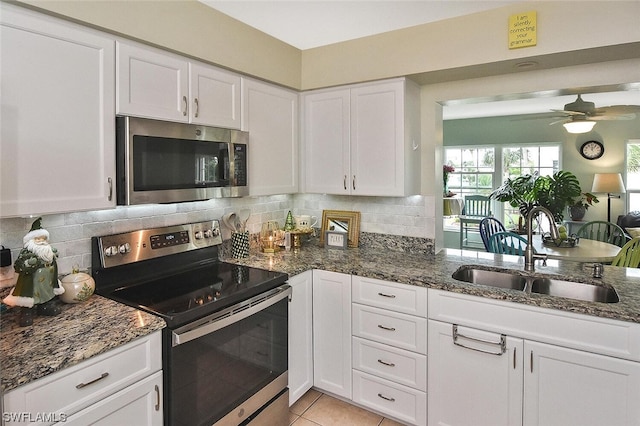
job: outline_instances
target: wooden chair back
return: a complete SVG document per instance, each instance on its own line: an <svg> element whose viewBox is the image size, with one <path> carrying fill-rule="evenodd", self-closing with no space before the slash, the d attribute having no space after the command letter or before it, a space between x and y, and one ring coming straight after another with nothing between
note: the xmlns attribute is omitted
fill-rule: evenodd
<svg viewBox="0 0 640 426"><path fill-rule="evenodd" d="M636 268L640 266L640 237L634 237L623 246L618 254L612 262L612 266L629 267Z"/></svg>
<svg viewBox="0 0 640 426"><path fill-rule="evenodd" d="M490 252L488 243L489 237L497 232L505 232L506 230L503 224L497 219L493 217L486 217L482 219L479 225L479 229L480 235L486 250Z"/></svg>
<svg viewBox="0 0 640 426"><path fill-rule="evenodd" d="M613 223L605 221L591 221L579 228L576 234L578 237L605 242L616 245L620 247L624 246L629 240L629 238L621 227Z"/></svg>
<svg viewBox="0 0 640 426"><path fill-rule="evenodd" d="M527 239L516 233L507 231L503 232L498 232L489 237L488 242L490 252L499 254L524 255L527 244Z"/></svg>

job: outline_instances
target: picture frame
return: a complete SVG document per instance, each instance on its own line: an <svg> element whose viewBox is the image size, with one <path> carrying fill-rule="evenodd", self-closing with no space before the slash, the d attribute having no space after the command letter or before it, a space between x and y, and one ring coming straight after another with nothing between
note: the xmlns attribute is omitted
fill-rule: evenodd
<svg viewBox="0 0 640 426"><path fill-rule="evenodd" d="M348 236L346 232L325 231L325 236L324 243L326 248L335 248L343 250L347 248Z"/></svg>
<svg viewBox="0 0 640 426"><path fill-rule="evenodd" d="M321 224L320 243L321 245L325 245L326 231L347 233L347 246L350 248L358 247L360 228L360 212L356 211L328 210L323 210L322 220Z"/></svg>

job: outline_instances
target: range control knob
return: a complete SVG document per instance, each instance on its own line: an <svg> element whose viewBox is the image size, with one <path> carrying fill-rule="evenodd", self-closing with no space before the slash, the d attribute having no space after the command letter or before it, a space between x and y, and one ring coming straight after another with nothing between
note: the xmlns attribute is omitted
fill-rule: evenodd
<svg viewBox="0 0 640 426"><path fill-rule="evenodd" d="M104 250L106 256L109 257L115 256L119 252L117 246L113 245L108 247Z"/></svg>
<svg viewBox="0 0 640 426"><path fill-rule="evenodd" d="M220 229L218 228L214 228L210 231L212 231L212 236L215 237L219 236L220 234Z"/></svg>
<svg viewBox="0 0 640 426"><path fill-rule="evenodd" d="M131 251L131 247L129 243L125 243L119 246L119 253L124 254L128 253Z"/></svg>
<svg viewBox="0 0 640 426"><path fill-rule="evenodd" d="M204 236L203 232L201 231L196 231L195 234L195 239L198 240L203 238Z"/></svg>
<svg viewBox="0 0 640 426"><path fill-rule="evenodd" d="M213 231L210 229L204 231L204 236L205 238L209 238L213 237Z"/></svg>

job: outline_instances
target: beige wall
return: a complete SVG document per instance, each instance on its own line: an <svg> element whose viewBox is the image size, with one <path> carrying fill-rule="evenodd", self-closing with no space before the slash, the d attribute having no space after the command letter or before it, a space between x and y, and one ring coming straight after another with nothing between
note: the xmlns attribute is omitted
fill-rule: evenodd
<svg viewBox="0 0 640 426"><path fill-rule="evenodd" d="M640 2L600 1L564 2L557 1L518 3L518 4L476 14L313 49L302 51L302 87L306 89L405 75L417 74L419 82L423 74L440 70L457 69L482 64L492 64L491 73L513 73L513 61L534 57L546 68L558 63L565 63L567 58L555 57L558 52L572 52L604 46L612 46L632 42L640 42ZM538 33L537 46L512 50L507 49L507 24L509 15L526 11L537 11ZM577 55L575 60L595 62L606 56L607 51L590 51L588 58ZM467 77L480 75L471 68L466 71ZM636 46L635 57L640 57L640 47ZM444 73L440 77L451 79ZM504 67L498 66L505 61Z"/></svg>
<svg viewBox="0 0 640 426"><path fill-rule="evenodd" d="M296 89L308 89L413 74L419 82L431 81L430 73L446 80L513 72L513 62L535 57L542 69L568 63L575 64L640 56L640 26L637 22L640 11L640 1L553 1L521 3L490 11L318 48L301 51L245 25L194 0L161 1L45 0L19 0L26 4L116 33L163 47L250 75ZM538 44L534 47L512 50L507 49L507 24L509 15L526 11L537 11L538 29ZM638 43L629 47L617 48L628 43Z"/></svg>

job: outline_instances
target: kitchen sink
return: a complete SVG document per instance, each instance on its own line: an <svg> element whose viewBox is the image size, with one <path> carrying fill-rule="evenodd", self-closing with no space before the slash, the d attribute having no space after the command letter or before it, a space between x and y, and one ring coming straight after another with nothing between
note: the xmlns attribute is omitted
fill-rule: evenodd
<svg viewBox="0 0 640 426"><path fill-rule="evenodd" d="M611 303L615 303L619 302L619 297L614 288L554 279L546 278L536 278L532 281L531 292L541 294L592 302Z"/></svg>
<svg viewBox="0 0 640 426"><path fill-rule="evenodd" d="M469 283L482 285L502 288L506 289L523 290L526 288L527 278L510 272L505 272L490 270L479 269L471 267L461 267L451 276L457 280Z"/></svg>
<svg viewBox="0 0 640 426"><path fill-rule="evenodd" d="M462 266L452 274L452 278L468 283L520 291L591 302L608 303L619 303L619 297L615 288L549 278L545 277L523 276L516 273L518 271L508 270L503 271L482 269L471 266Z"/></svg>

